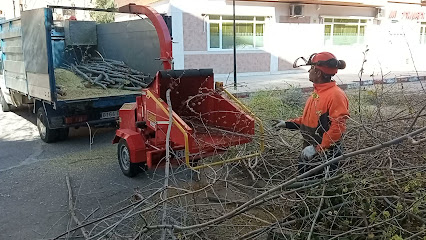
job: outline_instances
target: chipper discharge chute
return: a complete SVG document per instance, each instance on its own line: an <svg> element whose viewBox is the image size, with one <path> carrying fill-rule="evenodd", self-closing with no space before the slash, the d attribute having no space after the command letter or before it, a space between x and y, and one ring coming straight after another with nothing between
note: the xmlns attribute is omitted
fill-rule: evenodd
<svg viewBox="0 0 426 240"><path fill-rule="evenodd" d="M118 143L118 159L122 170L125 175L131 177L136 175L140 169L141 165L150 168L158 166L166 157L166 139L169 138L171 151L171 158L175 161L184 161L188 167L194 170L210 166L257 156L263 149L263 129L261 121L256 117L239 101L224 89L220 83L214 83L213 69L192 69L188 70L171 70L159 71L156 75L155 79L148 88L142 90L142 96L136 98L136 102L124 104L119 112L120 126L112 143ZM256 121L260 127L260 151L249 155L212 163L195 165L201 158L211 156L225 152L229 147L251 142L254 138ZM170 104L172 111L172 123L170 136L166 136L169 123L169 114Z"/></svg>

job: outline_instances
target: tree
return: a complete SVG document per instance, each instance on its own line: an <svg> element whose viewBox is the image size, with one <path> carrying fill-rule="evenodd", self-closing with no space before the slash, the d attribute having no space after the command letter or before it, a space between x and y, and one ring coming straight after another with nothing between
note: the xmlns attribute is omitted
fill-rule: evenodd
<svg viewBox="0 0 426 240"><path fill-rule="evenodd" d="M92 11L90 14L91 18L97 22L100 23L107 23L114 22L115 18L115 14L111 12L102 12ZM114 9L115 7L115 5L114 0L96 0L95 5L96 8L109 9Z"/></svg>

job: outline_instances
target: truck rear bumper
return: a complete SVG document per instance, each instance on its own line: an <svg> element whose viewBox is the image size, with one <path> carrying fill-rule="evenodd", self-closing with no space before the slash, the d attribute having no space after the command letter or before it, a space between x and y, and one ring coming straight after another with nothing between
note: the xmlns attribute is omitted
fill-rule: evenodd
<svg viewBox="0 0 426 240"><path fill-rule="evenodd" d="M133 95L115 96L93 99L86 99L75 101L58 101L56 104L56 109L53 109L53 106L49 104L44 104L49 117L49 128L54 129L72 127L84 126L88 124L91 126L101 126L116 125L118 118L118 111L124 103L135 102L137 94Z"/></svg>
<svg viewBox="0 0 426 240"><path fill-rule="evenodd" d="M66 124L62 126L67 127L74 127L87 126L88 124L91 126L96 126L94 127L103 126L114 126L118 123L117 122L118 119L113 118L115 119L105 119L95 120L84 122L75 123L71 124Z"/></svg>

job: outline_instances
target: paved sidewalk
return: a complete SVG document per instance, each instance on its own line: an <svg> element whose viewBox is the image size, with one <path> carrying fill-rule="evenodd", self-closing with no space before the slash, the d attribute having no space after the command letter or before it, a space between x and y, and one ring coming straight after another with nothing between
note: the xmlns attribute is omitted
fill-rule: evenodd
<svg viewBox="0 0 426 240"><path fill-rule="evenodd" d="M237 89L235 90L233 86L233 77L232 73L229 77L218 76L220 77L215 77L215 81L223 81L228 90L238 96L248 95L250 93L262 90L275 90L293 88L300 88L304 91L312 91L312 84L308 79L308 73L304 71L287 73L277 74L258 75L246 76L237 76ZM363 75L361 85L366 86L376 84L388 84L400 82L415 82L420 80L422 81L426 80L426 71L420 72L393 72L386 74L383 78L380 76L373 76ZM342 89L358 88L359 84L359 78L357 74L337 74L333 78Z"/></svg>

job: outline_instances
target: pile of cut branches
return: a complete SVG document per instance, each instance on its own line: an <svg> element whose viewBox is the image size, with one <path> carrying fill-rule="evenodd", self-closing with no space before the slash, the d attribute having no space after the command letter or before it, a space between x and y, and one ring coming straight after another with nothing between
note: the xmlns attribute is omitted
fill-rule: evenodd
<svg viewBox="0 0 426 240"><path fill-rule="evenodd" d="M70 70L80 77L89 84L99 86L104 89L111 88L138 91L148 86L152 82L153 78L149 75L147 75L137 70L131 68L123 62L110 59L100 58L92 58L87 61L76 65L71 63Z"/></svg>
<svg viewBox="0 0 426 240"><path fill-rule="evenodd" d="M131 239L306 239L423 239L426 234L426 103L426 93L421 82L383 86L379 85L348 92L351 114L344 139L345 155L335 158L320 158L317 168L299 176L298 169L298 159L301 149L301 137L298 131L282 130L277 132L267 121L271 119L290 119L298 116L303 108L303 101L291 102L287 99L306 99L307 95L296 89L282 91L260 92L247 101L251 108L266 124L265 152L260 157L200 170L201 182L192 181L185 165L170 169L170 184L159 188L145 184L141 179L141 187L136 195L138 200L122 210L98 219L90 219L84 224L69 230L73 232L83 226L92 226L89 238L119 238L125 234ZM224 160L237 156L243 156L258 148L260 137L251 144L241 145L222 155L216 156L213 161ZM316 170L320 170L335 162L339 162L338 173L317 178L310 178ZM160 167L147 175L156 182L165 180L164 168ZM221 147L217 145L217 153L221 152ZM223 132L223 137L227 138L228 132ZM210 159L200 159L204 162Z"/></svg>

